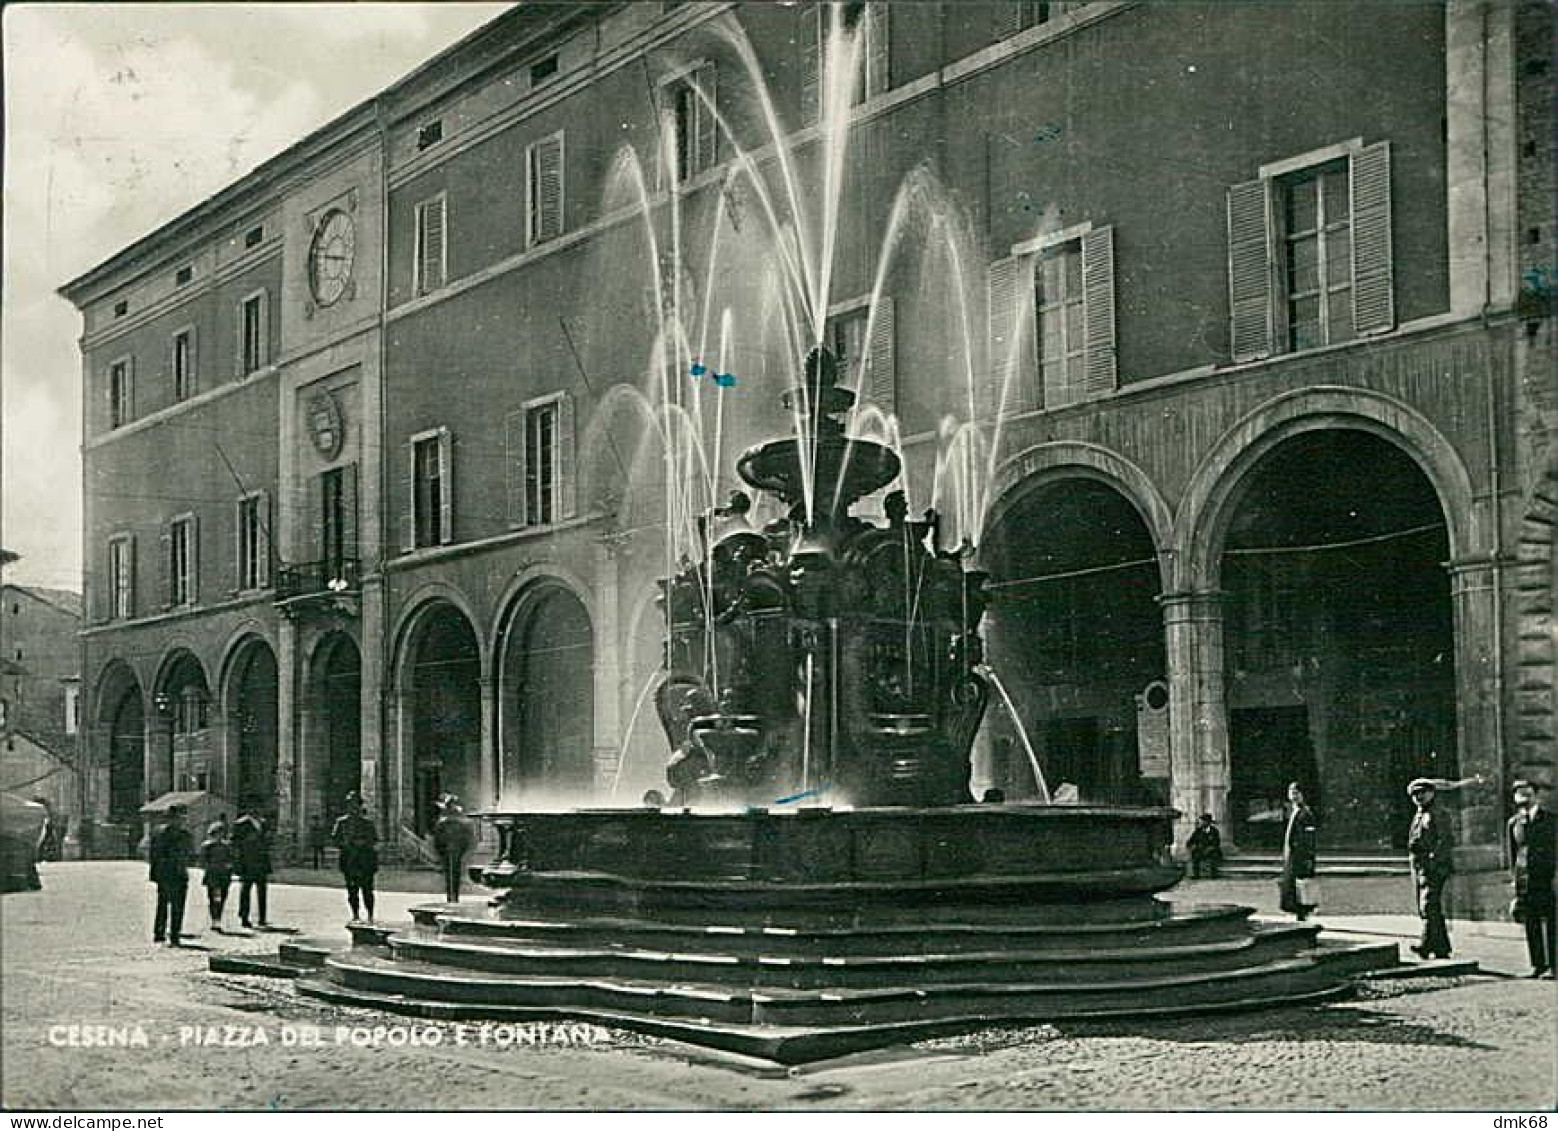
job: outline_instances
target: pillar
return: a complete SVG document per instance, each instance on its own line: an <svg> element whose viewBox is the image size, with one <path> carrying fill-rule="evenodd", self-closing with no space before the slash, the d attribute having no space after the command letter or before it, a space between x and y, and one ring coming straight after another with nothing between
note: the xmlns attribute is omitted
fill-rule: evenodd
<svg viewBox="0 0 1558 1131"><path fill-rule="evenodd" d="M1182 844L1200 813L1209 811L1224 828L1224 838L1228 840L1227 801L1229 782L1229 746L1224 682L1223 595L1220 591L1168 593L1158 598L1164 615L1166 660L1169 687L1171 804L1181 812L1175 841Z"/></svg>
<svg viewBox="0 0 1558 1131"><path fill-rule="evenodd" d="M1506 604L1495 590L1495 567L1490 558L1484 557L1450 562L1456 681L1458 769L1461 777L1481 776L1487 784L1459 792L1458 862L1467 868L1499 868L1503 830L1504 764L1500 688L1506 681L1498 644L1501 634L1496 626Z"/></svg>
<svg viewBox="0 0 1558 1131"><path fill-rule="evenodd" d="M170 704L164 707L154 695L150 709L144 716L145 738L143 757L145 791L148 800L152 800L173 789L173 719Z"/></svg>
<svg viewBox="0 0 1558 1131"><path fill-rule="evenodd" d="M306 775L303 765L302 718L299 710L298 673L301 652L297 626L284 617L278 627L277 675L276 798L278 827L274 831L275 844L283 856L302 841L307 818L303 787Z"/></svg>
<svg viewBox="0 0 1558 1131"><path fill-rule="evenodd" d="M622 756L627 736L622 733L621 708L621 684L626 646L622 643L620 630L618 549L620 537L610 534L596 540L594 554L594 597L595 613L592 626L593 648L593 740L594 780L596 791L608 791L616 776L618 759Z"/></svg>
<svg viewBox="0 0 1558 1131"><path fill-rule="evenodd" d="M393 813L398 820L399 809L387 809L386 782L393 769L385 764L389 744L386 728L391 724L385 715L385 705L391 702L386 689L385 624L382 580L372 579L363 583L359 648L360 679L359 746L361 758L360 792L367 814Z"/></svg>
<svg viewBox="0 0 1558 1131"><path fill-rule="evenodd" d="M500 755L497 737L497 704L496 681L491 675L480 677L479 683L480 697L480 734L479 795L475 807L484 810L494 807L498 800L498 780L497 761ZM467 802L468 809L473 807Z"/></svg>

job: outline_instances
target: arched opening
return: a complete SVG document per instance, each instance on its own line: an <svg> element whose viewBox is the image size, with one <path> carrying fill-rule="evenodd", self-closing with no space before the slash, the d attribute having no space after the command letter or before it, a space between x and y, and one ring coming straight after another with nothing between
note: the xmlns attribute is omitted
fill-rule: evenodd
<svg viewBox="0 0 1558 1131"><path fill-rule="evenodd" d="M159 723L154 732L154 741L162 747L153 751L151 791L154 797L169 791L202 791L210 789L214 783L216 758L211 733L211 695L203 667L191 652L180 650L168 660L154 698Z"/></svg>
<svg viewBox="0 0 1558 1131"><path fill-rule="evenodd" d="M501 698L502 724L501 790L506 803L529 794L588 794L594 786L594 655L592 630L588 613L577 597L559 585L544 585L521 598L510 621L503 645Z"/></svg>
<svg viewBox="0 0 1558 1131"><path fill-rule="evenodd" d="M1164 677L1163 619L1156 600L1162 586L1152 535L1137 508L1113 485L1091 477L1066 477L1043 483L1021 494L998 518L981 550L993 597L986 624L991 669L1005 688L1052 791L1065 783L1073 784L1083 802L1128 803L1167 799L1166 747L1137 722L1146 685ZM991 738L988 780L1012 799L1034 796L1035 784L1022 739L998 689L986 718Z"/></svg>
<svg viewBox="0 0 1558 1131"><path fill-rule="evenodd" d="M1309 430L1281 441L1259 459L1231 494L1220 549L1225 678L1229 731L1229 825L1234 839L1244 846L1275 847L1281 843L1283 798L1288 781L1300 782L1321 823L1321 844L1337 850L1401 847L1412 808L1403 788L1413 776L1457 777L1453 617L1448 573L1449 536L1439 498L1421 468L1399 447L1374 433L1348 429Z"/></svg>
<svg viewBox="0 0 1558 1131"><path fill-rule="evenodd" d="M308 807L316 817L317 835L321 838L336 818L344 812L346 795L360 790L362 773L361 734L361 660L356 642L345 633L335 632L326 637L316 650L310 672L309 708L312 740L309 753L311 772L306 775L312 793Z"/></svg>
<svg viewBox="0 0 1558 1131"><path fill-rule="evenodd" d="M230 678L226 711L230 748L233 752L232 779L224 783L224 793L240 810L254 804L274 829L278 813L276 772L278 749L278 679L276 659L269 645L258 638L244 645L235 660Z"/></svg>
<svg viewBox="0 0 1558 1131"><path fill-rule="evenodd" d="M101 721L107 744L108 798L107 818L112 824L134 826L139 822L139 808L148 799L145 778L146 731L142 688L126 667L118 666L104 675L102 702L104 706Z"/></svg>
<svg viewBox="0 0 1558 1131"><path fill-rule="evenodd" d="M480 656L476 634L465 616L451 604L440 602L427 612L415 640L409 668L412 687L414 830L420 835L427 834L436 818L436 800L447 791L459 796L468 804L480 795L481 719Z"/></svg>

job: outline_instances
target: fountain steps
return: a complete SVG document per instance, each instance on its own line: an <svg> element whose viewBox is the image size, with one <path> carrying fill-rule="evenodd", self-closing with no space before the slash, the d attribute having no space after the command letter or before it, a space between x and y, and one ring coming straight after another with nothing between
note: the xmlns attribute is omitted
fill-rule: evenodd
<svg viewBox="0 0 1558 1131"><path fill-rule="evenodd" d="M1123 922L1034 923L1025 921L890 923L798 926L789 921L753 925L649 922L623 919L509 920L477 917L441 906L413 910L417 927L447 940L464 939L522 946L589 946L688 953L718 949L726 953L744 955L779 953L798 957L1015 952L1045 954L1083 950L1122 950L1223 941L1245 928L1251 909L1226 905L1182 910L1170 916Z"/></svg>
<svg viewBox="0 0 1558 1131"><path fill-rule="evenodd" d="M695 1023L795 1026L897 1025L909 1022L1051 1020L1213 1008L1256 1001L1272 1004L1337 988L1338 980L1321 960L1321 952L1313 949L1239 969L1078 982L989 981L835 988L748 988L701 982L671 982L617 977L588 980L479 972L418 961L371 955L330 958L323 983L338 1002L357 992L397 999L413 1013L423 1004L468 1007L514 1007L582 1017L610 1013L630 1028L636 1019L669 1019ZM308 978L298 983L303 992L317 995L322 983Z"/></svg>
<svg viewBox="0 0 1558 1131"><path fill-rule="evenodd" d="M542 978L656 980L763 989L870 989L911 984L918 987L946 984L1004 984L1087 985L1104 978L1122 983L1155 979L1168 970L1187 975L1235 971L1294 956L1313 947L1317 928L1276 926L1244 937L1216 942L1164 947L1041 953L1001 952L950 954L885 954L842 956L797 956L786 953L734 954L722 951L679 953L661 951L536 947L494 942L476 943L429 937L397 936L388 940L391 959L479 972Z"/></svg>

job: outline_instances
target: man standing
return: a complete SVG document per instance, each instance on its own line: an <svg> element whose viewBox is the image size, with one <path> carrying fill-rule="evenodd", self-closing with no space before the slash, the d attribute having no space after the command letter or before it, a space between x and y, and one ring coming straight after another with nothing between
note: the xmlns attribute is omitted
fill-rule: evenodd
<svg viewBox="0 0 1558 1131"><path fill-rule="evenodd" d="M1517 811L1508 824L1508 835L1517 906L1522 910L1529 955L1532 965L1531 977L1558 976L1558 919L1555 894L1555 876L1558 872L1558 817L1544 805L1542 796L1548 784L1522 780L1514 783L1513 793Z"/></svg>
<svg viewBox="0 0 1558 1131"><path fill-rule="evenodd" d="M361 910L366 910L368 921L373 923L375 908L374 884L378 861L377 848L378 834L373 822L366 816L360 795L354 791L345 798L346 812L336 820L331 837L339 851L338 860L347 892L352 921L358 922Z"/></svg>
<svg viewBox="0 0 1558 1131"><path fill-rule="evenodd" d="M188 886L187 870L194 853L193 837L184 826L185 806L175 805L170 809L168 822L151 838L149 845L150 880L157 885L157 901L154 922L154 942L166 942L169 947L181 947L182 925Z"/></svg>
<svg viewBox="0 0 1558 1131"><path fill-rule="evenodd" d="M239 916L242 927L251 928L251 892L257 897L258 926L263 928L268 926L268 878L272 869L269 833L253 802L245 802L240 817L233 825L230 840L235 872L240 882Z"/></svg>
<svg viewBox="0 0 1558 1131"><path fill-rule="evenodd" d="M1290 810L1283 841L1283 865L1279 885L1281 909L1294 914L1297 920L1304 921L1317 907L1309 890L1317 871L1317 825L1314 813L1306 803L1302 789L1297 782L1291 782L1287 792Z"/></svg>
<svg viewBox="0 0 1558 1131"><path fill-rule="evenodd" d="M1407 791L1417 808L1410 827L1407 845L1416 895L1417 911L1423 922L1420 943L1410 948L1422 958L1449 958L1452 951L1443 906L1443 892L1452 871L1450 834L1442 816L1435 811L1436 789L1434 781L1420 777L1408 784Z"/></svg>
<svg viewBox="0 0 1558 1131"><path fill-rule="evenodd" d="M473 846L474 838L470 825L455 795L446 794L441 803L442 813L434 827L433 840L442 864L447 903L459 903L463 861Z"/></svg>

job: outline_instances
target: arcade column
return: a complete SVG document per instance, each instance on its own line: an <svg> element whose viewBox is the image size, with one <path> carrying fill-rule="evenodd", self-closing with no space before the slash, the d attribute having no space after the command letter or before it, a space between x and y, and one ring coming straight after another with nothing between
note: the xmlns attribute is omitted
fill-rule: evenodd
<svg viewBox="0 0 1558 1131"><path fill-rule="evenodd" d="M1181 813L1176 831L1176 845L1184 842L1200 813L1209 811L1224 828L1224 838L1228 840L1229 749L1225 691L1222 591L1166 593L1159 598L1164 617L1169 706L1171 804Z"/></svg>
<svg viewBox="0 0 1558 1131"><path fill-rule="evenodd" d="M1509 681L1499 643L1507 637L1506 615L1510 593L1496 593L1496 584L1508 588L1508 571L1496 570L1488 557L1449 562L1454 637L1457 716L1458 769L1461 777L1481 776L1487 784L1458 791L1458 861L1464 869L1500 867L1504 818L1503 801L1505 795L1501 690Z"/></svg>

